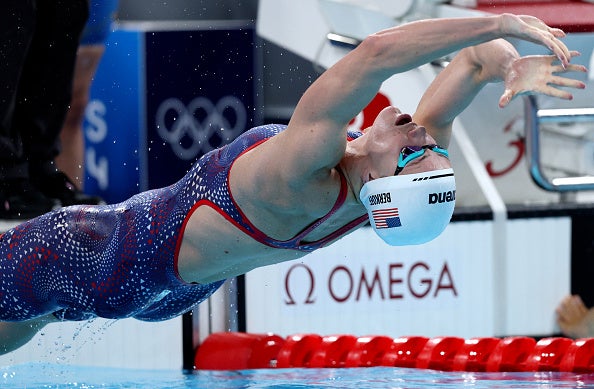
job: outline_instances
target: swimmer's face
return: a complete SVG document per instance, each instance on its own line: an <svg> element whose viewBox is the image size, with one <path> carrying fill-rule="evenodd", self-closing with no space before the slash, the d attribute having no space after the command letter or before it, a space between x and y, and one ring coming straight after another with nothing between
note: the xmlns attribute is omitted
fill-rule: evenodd
<svg viewBox="0 0 594 389"><path fill-rule="evenodd" d="M407 114L403 114L398 108L390 106L383 109L376 118L372 127L371 131L373 131L375 152L378 152L379 157L375 163L379 164L378 169L380 176L388 176L393 174L397 163L400 150L406 146L421 146L436 143L435 139L429 135L424 127L413 122L411 116ZM448 158L431 150L426 150L422 156L409 162L399 174L401 175L418 173L433 170L450 168L451 164Z"/></svg>

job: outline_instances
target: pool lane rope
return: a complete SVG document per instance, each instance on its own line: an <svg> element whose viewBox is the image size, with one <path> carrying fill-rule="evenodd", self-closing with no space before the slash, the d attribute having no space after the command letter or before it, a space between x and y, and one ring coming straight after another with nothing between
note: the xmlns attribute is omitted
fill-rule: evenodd
<svg viewBox="0 0 594 389"><path fill-rule="evenodd" d="M323 336L316 334L297 334L285 337L270 333L261 334L234 332L222 332L209 335L196 350L194 362L197 370L235 370L277 368L340 368L385 366L428 369L446 371L491 372L552 371L582 373L594 373L594 338L579 339L575 340L562 337L551 337L538 340L521 336L500 338L490 337L464 338L448 336L441 337L407 336L395 338L379 335L375 336L333 335Z"/></svg>

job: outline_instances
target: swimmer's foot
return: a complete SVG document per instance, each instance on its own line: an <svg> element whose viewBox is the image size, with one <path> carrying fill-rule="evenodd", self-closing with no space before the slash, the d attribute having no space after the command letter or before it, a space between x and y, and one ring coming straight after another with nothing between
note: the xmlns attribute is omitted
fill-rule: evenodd
<svg viewBox="0 0 594 389"><path fill-rule="evenodd" d="M0 187L0 219L5 220L24 220L36 217L52 210L60 206L60 204L57 200L47 197L36 188L30 184L29 180L22 178L16 179L4 179Z"/></svg>
<svg viewBox="0 0 594 389"><path fill-rule="evenodd" d="M105 204L104 200L98 196L89 195L79 190L73 182L63 173L63 172L59 171L55 173L47 175L43 175L32 178L33 184L46 196L50 198L56 199L64 206L84 204L92 205Z"/></svg>

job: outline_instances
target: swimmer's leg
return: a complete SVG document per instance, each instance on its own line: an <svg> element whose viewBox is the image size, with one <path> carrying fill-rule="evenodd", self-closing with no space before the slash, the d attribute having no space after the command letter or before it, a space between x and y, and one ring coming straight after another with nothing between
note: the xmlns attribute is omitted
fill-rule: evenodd
<svg viewBox="0 0 594 389"><path fill-rule="evenodd" d="M48 315L25 321L15 322L6 322L0 321L0 355L16 350L28 342L47 324L58 321L53 314Z"/></svg>

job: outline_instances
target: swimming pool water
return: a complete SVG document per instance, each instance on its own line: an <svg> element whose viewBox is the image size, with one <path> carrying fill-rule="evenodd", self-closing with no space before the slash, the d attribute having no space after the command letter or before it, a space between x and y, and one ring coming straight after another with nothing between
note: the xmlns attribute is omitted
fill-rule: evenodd
<svg viewBox="0 0 594 389"><path fill-rule="evenodd" d="M181 371L163 370L138 370L88 367L53 364L30 363L19 365L0 367L0 388L6 389L71 388L91 389L96 388L166 388L170 389L189 388L227 389L246 388L354 388L362 389L393 388L477 388L494 389L535 388L594 388L594 374L583 375L571 373L537 372L515 373L490 373L444 372L430 370L382 367L334 369L274 369L227 371L197 371L186 374Z"/></svg>

